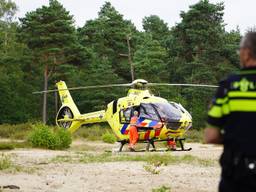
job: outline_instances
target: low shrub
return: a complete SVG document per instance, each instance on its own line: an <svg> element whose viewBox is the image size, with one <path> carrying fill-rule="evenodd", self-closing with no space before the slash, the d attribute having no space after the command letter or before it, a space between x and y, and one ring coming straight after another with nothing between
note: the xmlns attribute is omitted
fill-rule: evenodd
<svg viewBox="0 0 256 192"><path fill-rule="evenodd" d="M72 143L72 138L70 132L67 131L61 128L57 128L56 135L56 136L59 140L59 149L62 149L69 148L71 143Z"/></svg>
<svg viewBox="0 0 256 192"><path fill-rule="evenodd" d="M69 147L72 141L71 136L71 134L67 131L63 129L59 128L55 128L42 124L38 123L34 125L33 126L33 130L30 134L28 140L31 143L32 147L36 147L50 149L54 150L59 149L64 149Z"/></svg>
<svg viewBox="0 0 256 192"><path fill-rule="evenodd" d="M115 143L117 139L116 139L115 135L109 132L106 132L106 133L102 135L102 140L107 143Z"/></svg>

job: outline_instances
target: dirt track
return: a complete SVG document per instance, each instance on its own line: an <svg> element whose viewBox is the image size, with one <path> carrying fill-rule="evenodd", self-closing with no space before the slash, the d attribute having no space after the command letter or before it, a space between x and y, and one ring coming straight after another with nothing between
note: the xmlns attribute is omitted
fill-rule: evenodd
<svg viewBox="0 0 256 192"><path fill-rule="evenodd" d="M187 152L155 152L160 154L171 153L175 156L180 156L188 154L203 159L211 160L216 162L211 166L205 166L193 164L185 164L183 163L159 167L160 174L152 174L144 169L145 162L119 162L97 163L91 163L53 162L52 159L58 156L71 157L76 155L82 151L86 150L90 153L98 153L118 147L116 145L106 144L99 142L84 142L78 141L73 143L72 148L67 151L54 151L34 149L23 149L8 151L3 153L10 154L15 164L26 168L26 170L19 171L15 173L11 173L7 171L0 171L0 186L9 185L16 185L20 187L20 190L8 190L11 191L20 191L29 192L40 191L55 192L59 191L63 192L72 191L100 192L111 191L115 192L124 191L152 191L153 188L158 188L164 185L171 188L171 192L182 192L186 191L193 192L216 192L219 178L220 170L217 162L222 149L220 146L209 145L205 145L194 143L186 144L194 150ZM130 155L144 154L144 152L134 153L123 152Z"/></svg>

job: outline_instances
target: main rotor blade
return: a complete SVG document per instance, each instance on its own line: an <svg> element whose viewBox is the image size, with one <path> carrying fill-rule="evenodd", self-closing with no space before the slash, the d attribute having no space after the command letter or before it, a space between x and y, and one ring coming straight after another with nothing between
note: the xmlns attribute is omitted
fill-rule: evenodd
<svg viewBox="0 0 256 192"><path fill-rule="evenodd" d="M110 84L106 85L102 85L90 86L85 86L73 87L66 89L55 89L44 91L40 91L33 92L31 93L35 94L50 93L59 91L70 90L70 91L75 90L87 89L100 88L118 87L127 87L132 85L130 84Z"/></svg>
<svg viewBox="0 0 256 192"><path fill-rule="evenodd" d="M161 83L149 83L146 85L151 86L179 86L194 87L204 87L215 88L220 87L215 85L198 84L177 84Z"/></svg>

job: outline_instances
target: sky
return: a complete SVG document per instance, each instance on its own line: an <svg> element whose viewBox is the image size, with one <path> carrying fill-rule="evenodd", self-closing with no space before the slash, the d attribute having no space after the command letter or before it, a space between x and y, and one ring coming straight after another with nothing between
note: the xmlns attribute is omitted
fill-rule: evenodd
<svg viewBox="0 0 256 192"><path fill-rule="evenodd" d="M120 13L125 16L123 18L130 20L134 23L138 30L142 30L142 19L146 16L157 15L167 23L169 27L173 26L181 20L179 15L181 11L187 11L190 5L196 4L199 0L108 0L116 9ZM256 13L255 9L256 5L256 0L210 0L211 4L212 3L224 2L225 7L224 16L224 21L226 25L226 30L229 31L238 27L243 34L247 29L255 26L256 17ZM63 5L74 17L75 22L76 26L82 27L85 23L88 20L96 18L101 6L104 4L105 0L59 0ZM19 9L16 17L24 17L27 12L35 10L43 5L48 5L48 0L12 0L18 5Z"/></svg>

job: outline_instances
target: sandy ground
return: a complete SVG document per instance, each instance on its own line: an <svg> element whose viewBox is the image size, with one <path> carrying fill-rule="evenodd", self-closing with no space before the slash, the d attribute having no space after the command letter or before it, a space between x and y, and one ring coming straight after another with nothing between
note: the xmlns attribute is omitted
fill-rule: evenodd
<svg viewBox="0 0 256 192"><path fill-rule="evenodd" d="M79 192L118 192L122 191L145 192L151 191L164 185L171 188L171 192L216 192L219 180L220 170L217 162L220 155L222 150L220 146L197 144L199 143L188 143L187 146L193 148L192 151L184 152L150 152L159 154L170 153L175 156L180 156L188 154L204 159L211 160L216 162L211 166L205 166L193 164L186 164L182 163L173 165L163 166L159 168L160 174L152 174L144 169L145 162L120 162L98 163L87 163L53 162L52 159L59 156L63 156L72 157L84 151L91 153L103 152L107 150L114 151L117 146L116 144L107 144L100 142L74 141L72 145L71 149L67 151L57 151L34 149L20 149L2 152L11 156L15 164L25 168L17 172L4 171L0 171L0 186L13 185L19 186L20 190L10 190L2 189L2 191L47 192L66 192L70 191ZM144 154L145 152L134 153L125 152L123 153L131 155Z"/></svg>

